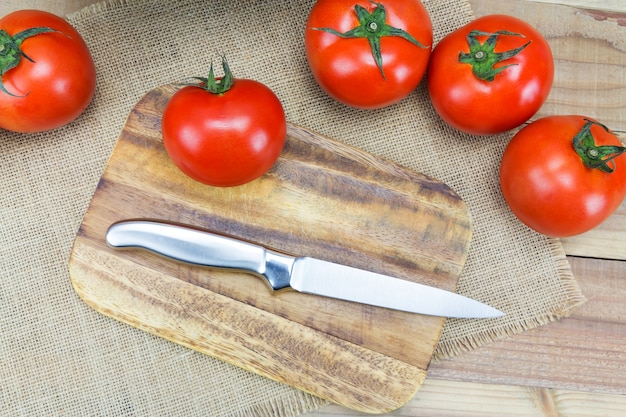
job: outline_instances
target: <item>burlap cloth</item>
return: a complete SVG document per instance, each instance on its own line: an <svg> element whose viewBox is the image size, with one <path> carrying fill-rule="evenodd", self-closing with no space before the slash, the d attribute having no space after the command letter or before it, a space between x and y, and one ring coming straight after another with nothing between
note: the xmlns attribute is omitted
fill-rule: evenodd
<svg viewBox="0 0 626 417"><path fill-rule="evenodd" d="M527 230L509 213L500 196L497 178L498 160L511 134L479 139L456 132L442 123L431 108L424 85L402 103L377 112L356 111L334 102L321 92L308 71L303 49L303 27L313 0L242 1L238 2L178 0L114 1L91 7L67 18L83 35L94 56L99 74L96 97L86 113L72 124L52 132L28 136L0 131L0 220L0 333L0 412L4 415L134 415L289 416L321 406L323 401L135 329L98 314L81 301L71 287L67 269L73 239L129 111L145 92L159 85L187 80L191 76L207 76L209 62L225 53L237 77L258 79L272 88L283 102L289 121L369 151L446 182L468 202L475 230L469 257L457 291L504 309L508 317L498 321L448 320L436 352L439 359L454 355L501 337L541 325L566 315L584 299L572 275L560 244ZM426 0L433 21L435 41L473 17L469 6L465 1Z"/></svg>

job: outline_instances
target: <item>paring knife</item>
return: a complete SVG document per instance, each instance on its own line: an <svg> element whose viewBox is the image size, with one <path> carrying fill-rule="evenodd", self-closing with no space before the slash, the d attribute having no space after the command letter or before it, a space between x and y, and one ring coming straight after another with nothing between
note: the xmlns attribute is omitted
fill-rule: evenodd
<svg viewBox="0 0 626 417"><path fill-rule="evenodd" d="M277 291L290 288L296 291L425 315L460 318L495 318L505 315L501 311L472 299L444 290L360 269L307 257L293 257L236 239L184 226L149 220L128 220L112 224L106 234L106 243L113 248L142 248L179 261L197 265L246 271L264 278L272 289Z"/></svg>

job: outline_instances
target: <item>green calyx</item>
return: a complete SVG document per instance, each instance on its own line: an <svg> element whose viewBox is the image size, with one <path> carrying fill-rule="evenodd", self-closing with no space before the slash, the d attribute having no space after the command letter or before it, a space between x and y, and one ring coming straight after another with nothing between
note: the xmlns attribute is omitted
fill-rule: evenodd
<svg viewBox="0 0 626 417"><path fill-rule="evenodd" d="M503 52L495 52L496 45L500 36L514 36L525 37L521 34L507 31L498 31L494 33L484 32L476 30L472 30L467 36L467 41L471 52L467 53L460 52L459 57L459 62L471 65L474 74L478 79L489 82L493 81L496 75L515 64L503 65L496 68L495 66L515 56L524 50L531 42L531 41L515 49ZM487 36L485 42L481 44L477 37Z"/></svg>
<svg viewBox="0 0 626 417"><path fill-rule="evenodd" d="M585 118L586 122L573 139L572 144L576 152L580 157L586 167L593 169L598 169L606 173L612 173L615 169L615 164L614 159L622 154L626 151L626 147L616 146L597 146L591 131L591 127L595 125L599 126L609 133L608 128L602 124Z"/></svg>
<svg viewBox="0 0 626 417"><path fill-rule="evenodd" d="M382 3L371 2L377 7L370 13L363 6L355 5L354 9L359 22L358 26L344 33L339 32L331 28L314 28L314 30L320 30L347 39L360 38L364 38L368 40L374 59L384 80L385 78L380 42L381 37L391 36L400 37L421 48L427 48L409 33L401 29L390 26L386 22L386 12Z"/></svg>
<svg viewBox="0 0 626 417"><path fill-rule="evenodd" d="M0 90L6 94L16 97L24 97L22 96L18 96L8 91L3 84L2 79L7 72L15 67L20 63L22 58L24 58L32 62L36 62L21 50L22 43L27 39L44 33L59 32L55 30L47 27L36 27L34 28L27 29L12 36L8 34L5 30L0 29Z"/></svg>
<svg viewBox="0 0 626 417"><path fill-rule="evenodd" d="M225 58L226 57L222 57L222 65L224 73L224 76L218 79L215 76L213 67L213 63L211 62L209 74L208 78L196 77L192 77L199 81L203 84L202 87L207 91L213 94L223 94L229 90L234 83L234 77Z"/></svg>

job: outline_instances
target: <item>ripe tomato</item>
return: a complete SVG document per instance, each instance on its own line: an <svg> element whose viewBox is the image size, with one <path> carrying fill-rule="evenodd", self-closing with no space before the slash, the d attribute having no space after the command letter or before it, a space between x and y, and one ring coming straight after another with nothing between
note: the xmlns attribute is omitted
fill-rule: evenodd
<svg viewBox="0 0 626 417"><path fill-rule="evenodd" d="M537 120L519 131L507 146L501 160L500 181L504 198L515 215L529 227L543 234L555 237L573 236L589 230L600 224L620 205L626 194L626 156L619 156L626 150L615 135L604 126L594 120L580 116L552 116Z"/></svg>
<svg viewBox="0 0 626 417"><path fill-rule="evenodd" d="M46 12L34 10L22 10L11 13L0 19L0 128L20 132L36 132L54 129L73 121L85 110L94 95L96 84L96 69L87 46L78 32L62 18Z"/></svg>
<svg viewBox="0 0 626 417"><path fill-rule="evenodd" d="M164 145L170 157L178 168L193 179L212 186L237 186L254 180L269 170L279 157L286 139L286 119L281 102L267 86L254 80L234 79L225 60L224 63L225 76L219 82L214 79L212 66L208 79L200 79L205 85L185 87L175 93L167 104L162 117L162 133Z"/></svg>
<svg viewBox="0 0 626 417"><path fill-rule="evenodd" d="M444 121L456 128L469 134L486 135L503 132L519 126L535 114L544 103L550 91L554 76L554 65L551 50L543 36L527 23L514 17L502 15L489 15L475 20L444 37L434 49L430 60L427 77L428 88L433 105Z"/></svg>
<svg viewBox="0 0 626 417"><path fill-rule="evenodd" d="M306 26L305 37L305 49L310 68L319 85L333 98L349 106L365 109L376 109L398 102L414 90L424 75L431 50L432 40L432 27L429 15L419 0L386 0L379 3L366 0L318 0L311 10Z"/></svg>

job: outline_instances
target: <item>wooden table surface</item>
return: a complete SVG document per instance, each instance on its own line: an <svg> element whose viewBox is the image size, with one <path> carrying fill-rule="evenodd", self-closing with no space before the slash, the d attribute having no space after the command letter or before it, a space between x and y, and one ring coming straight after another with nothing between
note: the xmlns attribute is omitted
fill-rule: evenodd
<svg viewBox="0 0 626 417"><path fill-rule="evenodd" d="M586 416L626 416L626 202L613 216L592 232L562 241L572 269L588 301L568 318L494 343L450 360L433 363L426 381L414 399L405 406L389 415L441 417L445 416L482 417L528 416L563 417ZM555 83L550 97L538 116L553 114L581 114L598 119L613 129L626 143L626 0L469 0L477 16L498 13L512 14L536 26L548 39L555 57ZM0 17L16 9L36 8L64 15L90 4L95 0L7 0L0 2ZM362 414L337 406L331 405L306 416L358 416Z"/></svg>

